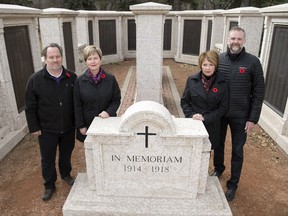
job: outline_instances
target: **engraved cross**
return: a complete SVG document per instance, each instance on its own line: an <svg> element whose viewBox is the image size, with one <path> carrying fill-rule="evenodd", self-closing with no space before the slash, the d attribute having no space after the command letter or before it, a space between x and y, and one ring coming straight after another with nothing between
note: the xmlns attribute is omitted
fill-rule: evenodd
<svg viewBox="0 0 288 216"><path fill-rule="evenodd" d="M156 135L156 133L148 133L148 126L145 126L145 133L137 133L137 135L145 135L145 148L148 148L148 135Z"/></svg>

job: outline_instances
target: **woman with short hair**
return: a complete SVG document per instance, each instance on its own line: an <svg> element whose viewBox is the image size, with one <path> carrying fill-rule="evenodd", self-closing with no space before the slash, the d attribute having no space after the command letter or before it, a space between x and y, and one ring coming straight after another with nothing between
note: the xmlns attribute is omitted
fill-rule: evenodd
<svg viewBox="0 0 288 216"><path fill-rule="evenodd" d="M84 142L86 135L87 130L95 117L107 118L111 116L117 116L116 112L120 105L121 95L119 86L116 79L112 74L108 73L101 68L102 53L101 49L93 45L88 45L90 46L85 47L83 53L87 68L83 74L77 78L75 83L74 90L74 98L75 120L75 126L77 129L76 139L82 142Z"/></svg>
<svg viewBox="0 0 288 216"><path fill-rule="evenodd" d="M219 151L221 118L226 112L228 108L228 87L227 83L224 78L220 76L217 72L217 68L219 64L219 57L217 52L213 51L207 51L202 53L199 57L198 61L200 70L197 74L188 77L183 95L181 99L181 106L186 118L191 118L195 120L199 120L203 122L207 131L209 135L209 139L212 145L212 149L214 150L214 156L222 152ZM214 160L214 166L217 167L217 161Z"/></svg>

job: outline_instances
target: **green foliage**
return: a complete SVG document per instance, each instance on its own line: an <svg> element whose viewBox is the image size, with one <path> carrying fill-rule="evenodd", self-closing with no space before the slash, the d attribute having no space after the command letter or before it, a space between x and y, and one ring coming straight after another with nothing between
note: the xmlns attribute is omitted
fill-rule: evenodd
<svg viewBox="0 0 288 216"><path fill-rule="evenodd" d="M288 0L251 0L251 6L262 8L262 7L266 7L276 5L287 3L288 3Z"/></svg>
<svg viewBox="0 0 288 216"><path fill-rule="evenodd" d="M281 4L288 3L288 0L210 0L210 1L213 5L213 9L230 9L240 7L246 7L251 6L260 8L265 7Z"/></svg>
<svg viewBox="0 0 288 216"><path fill-rule="evenodd" d="M33 0L0 0L0 4L12 4L24 6L32 6L33 4Z"/></svg>
<svg viewBox="0 0 288 216"><path fill-rule="evenodd" d="M136 0L128 0L124 1L120 1L120 3L118 3L118 8L116 8L120 11L127 11L131 10L129 8L130 5L138 4L138 1Z"/></svg>
<svg viewBox="0 0 288 216"><path fill-rule="evenodd" d="M94 2L94 0L76 0L78 1L72 0L64 0L64 7L68 9L75 10L95 10L96 8Z"/></svg>

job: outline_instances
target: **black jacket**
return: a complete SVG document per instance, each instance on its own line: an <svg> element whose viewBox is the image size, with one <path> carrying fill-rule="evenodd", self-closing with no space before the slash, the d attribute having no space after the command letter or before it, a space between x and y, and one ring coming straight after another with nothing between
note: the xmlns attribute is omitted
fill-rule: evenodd
<svg viewBox="0 0 288 216"><path fill-rule="evenodd" d="M220 63L218 69L219 73L228 81L229 91L229 108L226 114L226 117L245 117L249 121L256 123L258 122L260 115L263 101L264 97L264 81L263 70L259 59L255 56L246 52L244 47L242 51L236 58L230 58L227 52L220 54Z"/></svg>
<svg viewBox="0 0 288 216"><path fill-rule="evenodd" d="M28 81L26 88L26 103L25 112L29 130L31 134L39 130L57 134L60 134L68 131L74 128L74 118L73 95L73 89L76 76L74 73L68 70L63 67L63 71L61 76L61 80L59 86L57 83L48 72L45 65L43 69L31 75Z"/></svg>
<svg viewBox="0 0 288 216"><path fill-rule="evenodd" d="M181 106L185 115L185 117L190 118L195 114L198 113L202 114L205 120L205 123L210 123L216 120L218 120L224 115L228 108L228 91L227 82L221 77L216 73L216 78L208 93L205 92L204 87L201 80L201 76L202 72L200 72L192 76L188 77L183 95L181 99Z"/></svg>
<svg viewBox="0 0 288 216"><path fill-rule="evenodd" d="M188 77L183 95L181 99L181 106L186 118L191 118L195 114L200 113L204 118L204 122L205 127L208 132L210 141L212 145L212 148L219 143L220 137L220 129L221 117L224 116L228 108L228 86L226 81L220 76L216 70L216 78L210 89L208 93L205 92L203 84L201 80L202 72L200 72L192 76Z"/></svg>
<svg viewBox="0 0 288 216"><path fill-rule="evenodd" d="M82 75L78 77L75 83L74 94L75 120L76 128L89 127L93 120L95 116L98 116L102 111L106 111L110 116L116 116L116 112L120 105L121 95L119 87L117 82L115 78L112 74L107 73L103 71L105 78L100 81L101 82L96 85L93 83L88 74L88 69Z"/></svg>

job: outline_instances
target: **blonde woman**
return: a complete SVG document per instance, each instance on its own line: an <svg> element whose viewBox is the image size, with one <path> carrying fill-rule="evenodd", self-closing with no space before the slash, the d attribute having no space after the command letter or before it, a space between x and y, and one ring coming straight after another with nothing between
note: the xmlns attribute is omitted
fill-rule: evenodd
<svg viewBox="0 0 288 216"><path fill-rule="evenodd" d="M101 68L102 53L101 49L93 45L85 47L83 53L87 68L83 74L77 78L75 83L74 90L74 98L75 120L75 127L77 128L77 132L76 137L79 141L84 142L86 135L87 130L95 117L107 118L111 116L116 116L116 112L120 105L121 95L119 87L115 77L113 75L106 72Z"/></svg>

